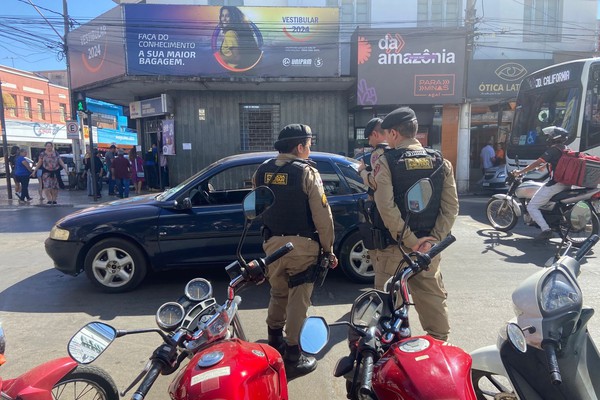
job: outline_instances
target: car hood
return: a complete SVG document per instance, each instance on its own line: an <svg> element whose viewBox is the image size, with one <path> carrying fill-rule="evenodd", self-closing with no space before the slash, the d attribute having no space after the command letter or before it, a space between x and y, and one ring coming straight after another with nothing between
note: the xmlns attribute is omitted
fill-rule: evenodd
<svg viewBox="0 0 600 400"><path fill-rule="evenodd" d="M65 227L75 223L79 224L84 220L89 220L99 224L116 220L123 220L128 215L139 214L141 212L147 215L153 215L157 214L159 210L159 206L165 205L168 203L156 200L156 193L107 202L83 209L68 215L59 220L56 225ZM147 212L142 210L147 208Z"/></svg>

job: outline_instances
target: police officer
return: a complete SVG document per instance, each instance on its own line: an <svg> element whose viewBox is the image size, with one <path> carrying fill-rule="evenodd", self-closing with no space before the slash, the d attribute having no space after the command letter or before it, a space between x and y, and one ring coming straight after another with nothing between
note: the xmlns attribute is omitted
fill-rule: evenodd
<svg viewBox="0 0 600 400"><path fill-rule="evenodd" d="M443 159L440 153L434 150L424 148L416 138L418 123L414 111L407 107L401 107L388 114L381 124L391 150L387 151L378 160L374 168L374 172L377 189L374 194L374 199L385 226L393 237L397 239L408 250L425 252L429 250L434 243L443 239L448 235L458 214L459 205L452 165L449 161ZM449 333L449 326L446 301L447 295L439 268L440 255L433 259L428 271L424 271L412 278L408 283L422 327L432 337L442 340L447 340ZM406 216L404 196L409 187L420 179L428 176L433 182L434 192L429 207L415 218L411 218L402 238L397 237L402 233ZM395 246L390 246L378 253L378 262L382 262L382 270L388 277L393 275L402 258L399 248Z"/></svg>
<svg viewBox="0 0 600 400"><path fill-rule="evenodd" d="M378 257L378 250L387 247L391 242L391 238L385 238L388 234L386 230L378 229L373 226L374 213L373 195L377 187L373 173L372 165L375 165L380 156L389 148L385 134L381 127L382 118L373 118L367 124L363 135L368 138L369 145L374 148L367 165L362 159L358 169L364 183L368 186L369 202L365 202L365 211L367 215L369 229L362 230L365 245L369 248L369 255L375 274L375 289L382 290L385 282L389 277L381 270L381 263L377 263Z"/></svg>
<svg viewBox="0 0 600 400"><path fill-rule="evenodd" d="M271 286L267 320L268 330L268 344L282 352L288 378L306 374L316 369L316 359L301 354L298 344L298 338L302 323L306 317L313 288L313 271L322 252L324 257L328 257L331 267L337 266L337 259L333 253L334 231L332 214L323 187L321 178L313 163L308 160L312 138L311 127L301 124L290 124L282 129L273 147L280 152L276 158L268 160L259 167L253 178L255 186L266 185L273 190L275 197L274 205L263 214L263 236L265 241L262 247L268 256L288 242L292 242L294 250L268 267L267 277ZM284 325L286 329L286 337L284 341L283 332Z"/></svg>

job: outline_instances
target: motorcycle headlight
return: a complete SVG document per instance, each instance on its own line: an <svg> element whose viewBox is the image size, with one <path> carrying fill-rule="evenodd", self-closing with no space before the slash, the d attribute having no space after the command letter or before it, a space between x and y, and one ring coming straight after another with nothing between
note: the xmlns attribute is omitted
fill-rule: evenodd
<svg viewBox="0 0 600 400"><path fill-rule="evenodd" d="M52 228L52 229L49 236L51 239L65 241L69 239L70 234L68 230L60 228L56 225Z"/></svg>
<svg viewBox="0 0 600 400"><path fill-rule="evenodd" d="M576 308L581 306L582 300L580 292L563 273L557 271L547 276L542 285L541 295L539 300L542 310L546 312L551 312L564 311L565 308Z"/></svg>

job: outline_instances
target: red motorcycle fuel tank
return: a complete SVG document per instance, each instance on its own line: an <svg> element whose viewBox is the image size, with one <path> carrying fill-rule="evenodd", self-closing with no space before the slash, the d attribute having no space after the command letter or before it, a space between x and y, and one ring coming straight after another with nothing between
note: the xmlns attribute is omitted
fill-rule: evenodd
<svg viewBox="0 0 600 400"><path fill-rule="evenodd" d="M461 349L446 342L440 341L428 336L410 338L393 345L374 366L372 384L375 393L379 399L396 400L477 400L473 389L470 370L472 362L470 355Z"/></svg>
<svg viewBox="0 0 600 400"><path fill-rule="evenodd" d="M283 361L281 355L273 348L265 344L245 342L238 339L231 339L218 342L195 355L186 367L179 372L169 387L170 399L177 400L220 399L233 400L237 399L252 400L263 400L288 399L287 383Z"/></svg>

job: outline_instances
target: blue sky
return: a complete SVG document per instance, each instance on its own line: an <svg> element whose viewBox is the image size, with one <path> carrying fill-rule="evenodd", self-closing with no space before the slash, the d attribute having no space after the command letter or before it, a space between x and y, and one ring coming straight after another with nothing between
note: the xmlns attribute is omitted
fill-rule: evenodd
<svg viewBox="0 0 600 400"><path fill-rule="evenodd" d="M29 4L29 0L1 0L2 6L0 10L0 65L6 66L28 71L66 69L66 64L64 58L60 59L57 48L61 40L52 27L62 36L64 32L62 12L63 12L63 0L30 0L46 18L48 22ZM68 0L68 13L71 19L78 23L82 24L98 16L117 5L111 0Z"/></svg>

